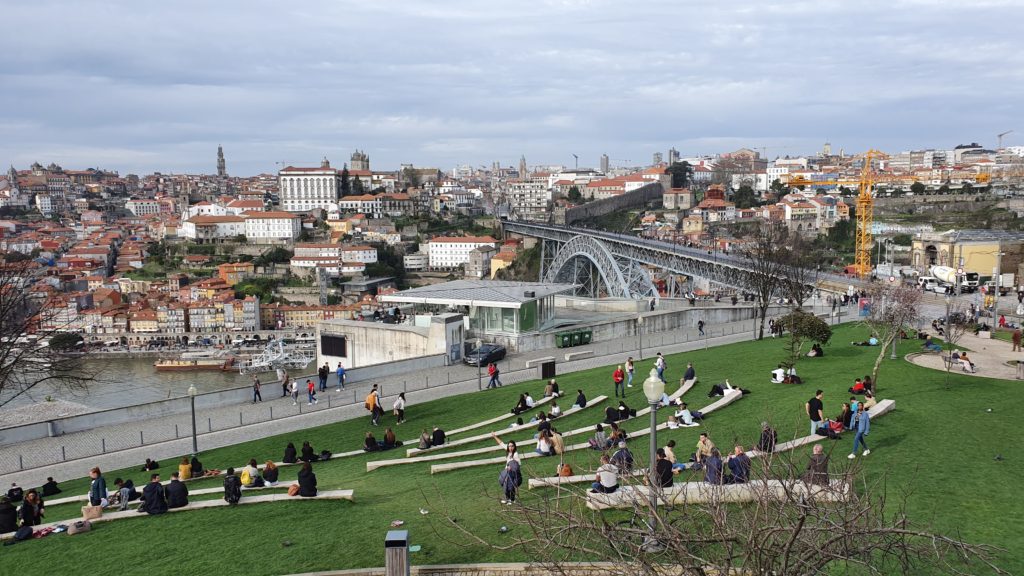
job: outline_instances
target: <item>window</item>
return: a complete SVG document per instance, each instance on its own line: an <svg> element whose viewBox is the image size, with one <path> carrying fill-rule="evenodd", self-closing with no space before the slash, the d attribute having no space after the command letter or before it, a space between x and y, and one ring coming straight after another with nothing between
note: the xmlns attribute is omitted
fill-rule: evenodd
<svg viewBox="0 0 1024 576"><path fill-rule="evenodd" d="M347 338L343 336L337 336L321 335L321 351L323 355L328 356L347 357Z"/></svg>

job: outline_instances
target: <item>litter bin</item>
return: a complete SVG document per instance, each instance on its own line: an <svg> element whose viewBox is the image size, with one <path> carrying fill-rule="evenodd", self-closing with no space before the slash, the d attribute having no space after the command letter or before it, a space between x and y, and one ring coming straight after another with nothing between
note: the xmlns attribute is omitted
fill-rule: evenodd
<svg viewBox="0 0 1024 576"><path fill-rule="evenodd" d="M548 361L540 364L540 378L545 380L555 378L555 361Z"/></svg>
<svg viewBox="0 0 1024 576"><path fill-rule="evenodd" d="M586 330L581 332L581 344L586 345L590 344L592 339L592 330Z"/></svg>
<svg viewBox="0 0 1024 576"><path fill-rule="evenodd" d="M564 334L560 333L555 333L554 336L555 346L558 348L563 348L564 346L563 338Z"/></svg>
<svg viewBox="0 0 1024 576"><path fill-rule="evenodd" d="M579 332L572 332L571 335L571 346L576 346L580 345L581 341L581 333Z"/></svg>
<svg viewBox="0 0 1024 576"><path fill-rule="evenodd" d="M564 348L572 346L571 334L567 332L561 334L561 338L562 346L560 346Z"/></svg>

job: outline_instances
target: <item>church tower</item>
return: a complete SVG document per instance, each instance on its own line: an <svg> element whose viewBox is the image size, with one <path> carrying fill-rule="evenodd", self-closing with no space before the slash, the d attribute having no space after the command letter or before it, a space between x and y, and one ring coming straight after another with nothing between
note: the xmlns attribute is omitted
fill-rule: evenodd
<svg viewBox="0 0 1024 576"><path fill-rule="evenodd" d="M222 146L219 145L217 153L217 175L220 177L227 177L226 164L223 152Z"/></svg>
<svg viewBox="0 0 1024 576"><path fill-rule="evenodd" d="M370 171L369 162L369 158L367 154L361 150L357 150L350 156L351 170L354 171Z"/></svg>

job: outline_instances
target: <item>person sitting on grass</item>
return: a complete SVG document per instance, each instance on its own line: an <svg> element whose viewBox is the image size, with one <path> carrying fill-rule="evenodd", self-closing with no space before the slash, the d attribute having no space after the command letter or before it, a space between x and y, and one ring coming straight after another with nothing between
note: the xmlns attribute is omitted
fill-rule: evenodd
<svg viewBox="0 0 1024 576"><path fill-rule="evenodd" d="M618 488L618 468L610 462L610 458L606 455L601 455L601 464L596 472L595 482L592 483L590 492L595 493L606 493L604 494L614 493Z"/></svg>
<svg viewBox="0 0 1024 576"><path fill-rule="evenodd" d="M585 408L587 404L587 400L585 395L582 389L578 389L578 394L574 403L574 406L581 408Z"/></svg>
<svg viewBox="0 0 1024 576"><path fill-rule="evenodd" d="M141 499L142 502L138 509L140 513L144 512L153 515L158 515L168 512L168 506L164 487L161 483L159 474L151 474L151 481L144 487Z"/></svg>
<svg viewBox="0 0 1024 576"><path fill-rule="evenodd" d="M666 458L672 463L673 472L677 474L682 470L687 469L687 464L678 462L678 461L674 451L676 444L675 440L670 440L663 449L666 455Z"/></svg>
<svg viewBox="0 0 1024 576"><path fill-rule="evenodd" d="M704 481L709 484L716 485L720 485L724 483L723 467L723 463L720 452L717 448L711 448L710 453L703 459L702 464L705 471L705 476Z"/></svg>
<svg viewBox="0 0 1024 576"><path fill-rule="evenodd" d="M863 402L863 406L864 410L869 410L877 404L877 402L872 392L870 391L865 392L865 397Z"/></svg>
<svg viewBox="0 0 1024 576"><path fill-rule="evenodd" d="M875 336L871 336L868 340L859 342L855 341L850 343L851 345L858 346L877 346L879 342Z"/></svg>
<svg viewBox="0 0 1024 576"><path fill-rule="evenodd" d="M715 444L711 441L707 432L701 432L696 448L693 459L697 464L703 464L705 459L710 456L711 451L715 449Z"/></svg>
<svg viewBox="0 0 1024 576"><path fill-rule="evenodd" d="M151 459L147 458L144 466L141 471L145 472L154 470L159 468L159 462Z"/></svg>
<svg viewBox="0 0 1024 576"><path fill-rule="evenodd" d="M517 428L521 426L524 426L524 422L522 418L523 417L518 417L515 422L514 422L509 425L509 428Z"/></svg>
<svg viewBox="0 0 1024 576"><path fill-rule="evenodd" d="M171 474L171 480L165 488L168 509L180 508L188 505L188 489L184 482L180 481L180 475L177 471Z"/></svg>
<svg viewBox="0 0 1024 576"><path fill-rule="evenodd" d="M53 496L62 492L58 485L56 481L52 477L48 477L46 482L41 488L41 495L45 497Z"/></svg>
<svg viewBox="0 0 1024 576"><path fill-rule="evenodd" d="M549 456L553 455L551 440L548 431L542 431L538 437L535 452L542 456Z"/></svg>
<svg viewBox="0 0 1024 576"><path fill-rule="evenodd" d="M279 469L273 461L267 460L265 463L262 475L263 480L267 486L275 486L279 480Z"/></svg>
<svg viewBox="0 0 1024 576"><path fill-rule="evenodd" d="M835 421L842 423L844 431L850 429L850 422L852 417L851 404L844 402L842 405L842 409L839 415L836 416Z"/></svg>
<svg viewBox="0 0 1024 576"><path fill-rule="evenodd" d="M384 438L381 447L384 451L385 450L391 449L402 445L401 441L398 441L394 432L389 426L385 431Z"/></svg>
<svg viewBox="0 0 1024 576"><path fill-rule="evenodd" d="M666 451L662 448L658 448L656 452L656 457L655 476L661 488L668 488L673 486L673 469L672 462L667 457Z"/></svg>
<svg viewBox="0 0 1024 576"><path fill-rule="evenodd" d="M776 369L771 371L771 383L784 383L786 378L786 372L782 364L779 364Z"/></svg>
<svg viewBox="0 0 1024 576"><path fill-rule="evenodd" d="M743 484L749 481L752 462L750 458L745 454L742 446L736 445L734 448L734 453L727 458L727 465L731 475L725 482L735 484Z"/></svg>
<svg viewBox="0 0 1024 576"><path fill-rule="evenodd" d="M619 417L619 412L616 407L612 406L608 406L605 410L605 417L602 423L612 424L618 421Z"/></svg>
<svg viewBox="0 0 1024 576"><path fill-rule="evenodd" d="M550 411L550 418L556 418L562 414L562 410L557 404L557 402L553 400L551 404Z"/></svg>
<svg viewBox="0 0 1024 576"><path fill-rule="evenodd" d="M557 429L553 427L550 434L550 438L553 455L562 455L565 450L564 440L562 435L558 431Z"/></svg>
<svg viewBox="0 0 1024 576"><path fill-rule="evenodd" d="M264 486L255 458L252 458L242 470L240 475L240 479L243 487L251 488Z"/></svg>
<svg viewBox="0 0 1024 576"><path fill-rule="evenodd" d="M446 440L446 435L442 428L435 426L433 427L432 442L432 446L441 446L445 444Z"/></svg>
<svg viewBox="0 0 1024 576"><path fill-rule="evenodd" d="M315 497L317 494L317 479L310 462L305 462L302 466L298 474L298 478L299 490L298 495L302 497Z"/></svg>
<svg viewBox="0 0 1024 576"><path fill-rule="evenodd" d="M123 480L120 478L116 478L114 484L116 489L117 501L119 505L119 510L127 510L129 502L140 499L140 495L131 479Z"/></svg>
<svg viewBox="0 0 1024 576"><path fill-rule="evenodd" d="M19 515L22 526L37 526L41 524L44 516L44 504L38 493L35 489L31 489L25 493L22 505L19 511Z"/></svg>
<svg viewBox="0 0 1024 576"><path fill-rule="evenodd" d="M295 447L293 443L289 442L286 447L284 452L283 463L289 464L293 464L297 462L297 453Z"/></svg>
<svg viewBox="0 0 1024 576"><path fill-rule="evenodd" d="M620 400L618 407L618 420L620 421L629 419L636 416L637 411L629 407L624 403L626 402Z"/></svg>
<svg viewBox="0 0 1024 576"><path fill-rule="evenodd" d="M526 401L526 394L521 394L517 403L510 412L516 415L526 412L530 409Z"/></svg>
<svg viewBox="0 0 1024 576"><path fill-rule="evenodd" d="M367 431L364 440L364 446L363 450L367 452L374 452L380 450L380 445L374 436L372 432Z"/></svg>
<svg viewBox="0 0 1024 576"><path fill-rule="evenodd" d="M756 447L757 450L764 453L770 453L774 451L777 441L777 433L766 420L761 423L761 432L759 440Z"/></svg>
<svg viewBox="0 0 1024 576"><path fill-rule="evenodd" d="M587 441L591 449L599 450L603 450L606 448L607 436L604 431L604 427L599 422L596 427L594 436Z"/></svg>
<svg viewBox="0 0 1024 576"><path fill-rule="evenodd" d="M617 445L619 449L610 457L610 463L615 465L623 473L627 473L631 471L634 463L634 458L632 454L629 450L625 441L619 441Z"/></svg>
<svg viewBox="0 0 1024 576"><path fill-rule="evenodd" d="M309 441L304 441L301 450L301 455L300 460L304 462L310 462L318 460L318 456L316 454Z"/></svg>
<svg viewBox="0 0 1024 576"><path fill-rule="evenodd" d="M189 480L192 476L192 467L188 457L182 457L181 461L178 466L178 474L179 478L183 480Z"/></svg>
<svg viewBox="0 0 1024 576"><path fill-rule="evenodd" d="M942 351L942 347L933 340L931 336L928 336L925 340L923 346L922 344L922 349L939 353Z"/></svg>
<svg viewBox="0 0 1024 576"><path fill-rule="evenodd" d="M824 452L824 447L820 444L816 444L813 448L812 454L802 478L805 483L825 486L829 486L829 476L828 472L829 458Z"/></svg>
<svg viewBox="0 0 1024 576"><path fill-rule="evenodd" d="M426 450L432 447L432 438L430 434L426 428L424 428L419 439L418 450Z"/></svg>
<svg viewBox="0 0 1024 576"><path fill-rule="evenodd" d="M18 515L17 508L11 502L7 495L0 497L0 534L15 532L18 528Z"/></svg>
<svg viewBox="0 0 1024 576"><path fill-rule="evenodd" d="M233 506L238 503L241 497L241 483L239 478L235 474L234 468L228 468L223 482L224 492L224 500Z"/></svg>
<svg viewBox="0 0 1024 576"><path fill-rule="evenodd" d="M699 411L689 411L687 403L680 400L676 400L678 407L674 415L680 426L692 427L700 425L695 420L701 420L702 416Z"/></svg>
<svg viewBox="0 0 1024 576"><path fill-rule="evenodd" d="M533 436L538 439L542 432L549 432L551 428L551 424L544 412L540 412L538 415L539 421L537 427L537 433Z"/></svg>
<svg viewBox="0 0 1024 576"><path fill-rule="evenodd" d="M809 352L807 353L807 357L817 357L819 358L824 356L823 351L819 343L814 343L811 348Z"/></svg>

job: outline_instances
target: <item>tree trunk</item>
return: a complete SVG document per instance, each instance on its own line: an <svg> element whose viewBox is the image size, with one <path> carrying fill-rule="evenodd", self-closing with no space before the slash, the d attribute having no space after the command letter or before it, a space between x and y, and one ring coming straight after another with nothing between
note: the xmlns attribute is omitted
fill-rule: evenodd
<svg viewBox="0 0 1024 576"><path fill-rule="evenodd" d="M872 379L872 384L871 389L872 395L875 395L878 382L878 372L887 350L893 341L898 332L892 332L884 338L880 347L880 351L873 368L871 377Z"/></svg>
<svg viewBox="0 0 1024 576"><path fill-rule="evenodd" d="M763 340L764 331L766 319L766 315L768 307L768 305L760 305L759 303L758 310L759 308L760 325L759 332L757 340Z"/></svg>

